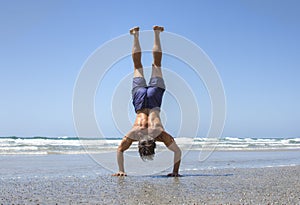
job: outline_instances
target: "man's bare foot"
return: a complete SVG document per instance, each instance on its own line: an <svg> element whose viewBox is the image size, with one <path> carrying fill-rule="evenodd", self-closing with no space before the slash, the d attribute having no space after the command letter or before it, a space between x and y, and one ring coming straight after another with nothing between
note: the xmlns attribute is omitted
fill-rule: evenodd
<svg viewBox="0 0 300 205"><path fill-rule="evenodd" d="M155 25L154 27L153 25L153 30L156 31L164 32L162 31L164 31L164 27Z"/></svg>
<svg viewBox="0 0 300 205"><path fill-rule="evenodd" d="M130 29L130 34L133 35L138 33L139 31L139 27L135 27Z"/></svg>

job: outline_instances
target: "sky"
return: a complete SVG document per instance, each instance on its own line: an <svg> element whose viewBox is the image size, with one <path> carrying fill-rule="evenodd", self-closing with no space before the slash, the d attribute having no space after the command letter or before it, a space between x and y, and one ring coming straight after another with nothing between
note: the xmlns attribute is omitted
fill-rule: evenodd
<svg viewBox="0 0 300 205"><path fill-rule="evenodd" d="M300 73L300 2L296 0L200 0L180 1L176 0L154 1L90 1L30 0L24 1L18 0L0 1L0 136L76 136L76 130L73 122L72 105L74 87L83 65L92 53L104 44L122 35L128 34L129 28L138 25L143 30L150 30L153 25L163 25L166 31L179 35L193 42L203 50L214 64L222 81L226 96L226 119L222 137L300 137L300 83L299 79ZM110 100L106 96L116 88L112 83L127 76L132 72L132 64L129 56L116 63L99 86L95 98L95 110L99 126L104 128L106 136L120 137L123 133L119 131L112 120ZM189 83L198 103L202 120L199 124L198 136L205 136L209 128L210 116L209 96L202 82L191 73L181 71L186 65L172 57L164 56L163 63ZM176 136L181 121L176 118L180 106L168 92L163 103L163 118L166 122L166 129ZM131 121L135 117L129 100L124 100L128 108L125 113ZM146 53L143 57L144 66L151 66L151 55ZM120 73L118 68L124 68Z"/></svg>

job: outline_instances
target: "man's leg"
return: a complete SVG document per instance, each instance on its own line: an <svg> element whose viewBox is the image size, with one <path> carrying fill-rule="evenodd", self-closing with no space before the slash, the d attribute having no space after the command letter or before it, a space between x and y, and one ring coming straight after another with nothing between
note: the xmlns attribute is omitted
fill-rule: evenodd
<svg viewBox="0 0 300 205"><path fill-rule="evenodd" d="M134 77L144 77L143 71L143 67L141 61L141 49L139 41L139 27L135 27L131 29L130 30L130 34L134 36L133 46L132 51L132 57L134 65Z"/></svg>
<svg viewBox="0 0 300 205"><path fill-rule="evenodd" d="M146 82L144 78L143 67L141 61L141 49L139 41L139 27L135 27L135 28L130 29L130 35L131 33L134 37L132 52L132 57L134 65L134 74L133 79L132 90L133 104L136 112L143 109L147 107L147 98L146 100L147 92L147 86Z"/></svg>
<svg viewBox="0 0 300 205"><path fill-rule="evenodd" d="M152 73L151 77L158 77L162 78L161 64L162 56L162 52L160 40L160 34L164 29L163 27L157 26L153 26L154 33L154 37L153 54L153 58Z"/></svg>
<svg viewBox="0 0 300 205"><path fill-rule="evenodd" d="M147 91L147 96L148 106L152 111L156 110L160 110L161 102L162 104L162 99L165 89L165 85L162 76L161 66L162 52L160 40L160 34L164 29L165 28L159 26L155 26L153 27L154 33L154 39L153 54L153 58L152 71L151 78L149 83L149 87Z"/></svg>

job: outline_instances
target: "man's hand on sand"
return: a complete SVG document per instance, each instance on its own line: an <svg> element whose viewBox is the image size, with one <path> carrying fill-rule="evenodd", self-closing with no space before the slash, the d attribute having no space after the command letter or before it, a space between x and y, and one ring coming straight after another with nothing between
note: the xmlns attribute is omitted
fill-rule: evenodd
<svg viewBox="0 0 300 205"><path fill-rule="evenodd" d="M119 172L112 175L113 176L126 176L128 175L124 172L120 171Z"/></svg>
<svg viewBox="0 0 300 205"><path fill-rule="evenodd" d="M169 177L179 177L183 176L178 173L172 172L173 173L170 173L166 176Z"/></svg>

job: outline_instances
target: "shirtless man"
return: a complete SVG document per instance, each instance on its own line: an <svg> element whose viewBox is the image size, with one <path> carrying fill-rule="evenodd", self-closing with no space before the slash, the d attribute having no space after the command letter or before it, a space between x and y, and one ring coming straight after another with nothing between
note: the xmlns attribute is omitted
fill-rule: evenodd
<svg viewBox="0 0 300 205"><path fill-rule="evenodd" d="M141 48L139 42L139 27L132 28L130 31L134 38L132 53L132 57L134 65L134 73L132 93L134 106L136 114L135 122L132 129L126 134L118 148L117 153L117 160L119 168L119 172L112 175L115 176L126 176L124 168L124 159L123 152L129 148L134 141L138 141L138 146L140 157L144 160L152 160L155 153L156 141L164 143L170 150L174 152L174 163L173 172L167 175L174 177L181 176L178 174L181 158L181 151L177 145L173 137L165 131L160 119L160 108L165 87L163 78L162 77L161 65L162 53L160 41L160 34L165 28L158 26L153 26L154 34L153 59L151 79L147 87L143 72L143 67L141 61Z"/></svg>

